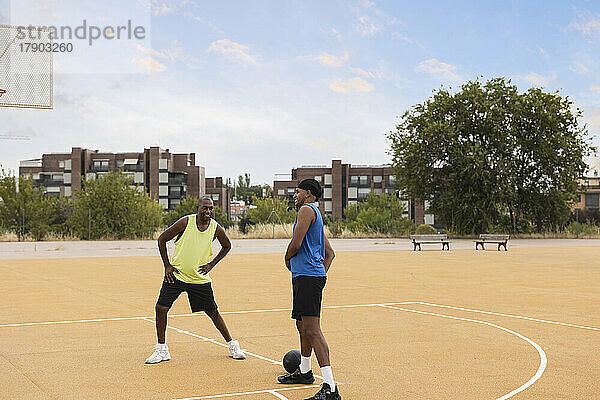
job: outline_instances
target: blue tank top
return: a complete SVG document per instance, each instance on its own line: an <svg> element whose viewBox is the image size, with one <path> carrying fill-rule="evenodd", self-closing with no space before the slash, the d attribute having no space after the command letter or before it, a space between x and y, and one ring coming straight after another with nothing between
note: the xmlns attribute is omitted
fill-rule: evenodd
<svg viewBox="0 0 600 400"><path fill-rule="evenodd" d="M307 204L315 211L316 217L315 221L311 224L304 238L298 253L290 259L292 277L303 276L324 277L326 273L323 262L325 255L324 233L322 216L317 206L313 203ZM297 217L293 227L295 228L297 221Z"/></svg>

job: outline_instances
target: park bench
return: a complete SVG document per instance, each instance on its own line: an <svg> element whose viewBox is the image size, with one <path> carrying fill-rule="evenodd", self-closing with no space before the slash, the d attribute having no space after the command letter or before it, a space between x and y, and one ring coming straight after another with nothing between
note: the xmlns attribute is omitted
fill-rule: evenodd
<svg viewBox="0 0 600 400"><path fill-rule="evenodd" d="M446 234L429 234L427 235L411 235L410 238L412 241L414 247L413 249L415 252L418 246L419 251L421 251L421 244L437 244L442 243L442 250L446 249L449 250L449 242L448 238Z"/></svg>
<svg viewBox="0 0 600 400"><path fill-rule="evenodd" d="M507 242L509 239L509 235L487 234L480 234L478 239L474 240L475 244L475 249L478 250L478 246L481 245L482 249L485 250L484 243L494 243L498 245L498 250L499 252L501 247L504 247L505 251L507 251Z"/></svg>

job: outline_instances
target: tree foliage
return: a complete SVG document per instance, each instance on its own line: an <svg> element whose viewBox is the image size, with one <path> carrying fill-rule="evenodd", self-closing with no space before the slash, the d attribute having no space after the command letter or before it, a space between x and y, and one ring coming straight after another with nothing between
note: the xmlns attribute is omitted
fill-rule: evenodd
<svg viewBox="0 0 600 400"><path fill-rule="evenodd" d="M118 239L131 238L152 237L155 229L159 228L162 224L162 207L143 192L138 191L132 184L131 180L120 173L109 173L96 180L91 180L83 182L82 190L75 193L75 199L73 203L73 211L69 223L74 234L83 239L114 238Z"/></svg>
<svg viewBox="0 0 600 400"><path fill-rule="evenodd" d="M573 110L573 103L569 98L535 88L519 93L517 87L503 78L495 78L484 84L478 81L467 82L454 94L443 88L435 91L431 98L405 112L395 130L389 133L390 149L399 187L412 197L431 200L431 208L441 222L457 233L469 234L500 230L521 232L551 230L565 223L569 216L569 204L574 198L577 188L577 181L586 168L583 158L593 150L587 138L587 129L581 122L582 110Z"/></svg>
<svg viewBox="0 0 600 400"><path fill-rule="evenodd" d="M3 230L16 232L21 240L28 234L37 240L42 240L47 233L52 231L62 233L65 229L65 224L70 212L68 200L45 195L44 191L34 186L32 179L28 177L21 177L17 183L16 178L1 171L0 176L0 218L0 222Z"/></svg>
<svg viewBox="0 0 600 400"><path fill-rule="evenodd" d="M259 198L255 196L252 199L252 205L256 206L256 208L249 209L247 213L248 219L252 224L272 222L275 223L290 223L294 222L297 213L292 209L288 209L288 205L287 202L275 197ZM274 211L276 215L271 213Z"/></svg>
<svg viewBox="0 0 600 400"><path fill-rule="evenodd" d="M402 216L402 214L405 210L405 206L395 195L385 194L377 195L370 193L364 202L355 203L348 206L345 210L345 218L343 222L343 226L353 232L363 232L389 234L397 233L406 235L409 234L413 224L409 219Z"/></svg>
<svg viewBox="0 0 600 400"><path fill-rule="evenodd" d="M269 185L252 185L249 172L242 175L238 176L237 181L233 184L229 178L225 186L229 188L231 199L236 198L245 201L246 204L253 204L254 198L260 199L265 197L264 193L268 193L270 189Z"/></svg>

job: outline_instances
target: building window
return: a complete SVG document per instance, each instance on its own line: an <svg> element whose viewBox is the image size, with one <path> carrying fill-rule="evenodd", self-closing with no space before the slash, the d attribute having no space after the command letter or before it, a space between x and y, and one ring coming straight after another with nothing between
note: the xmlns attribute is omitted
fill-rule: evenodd
<svg viewBox="0 0 600 400"><path fill-rule="evenodd" d="M159 174L159 183L168 183L169 179L169 173L167 172L162 172L160 173Z"/></svg>
<svg viewBox="0 0 600 400"><path fill-rule="evenodd" d="M373 191L375 195L381 195L382 193L382 189L380 188L375 188L374 191Z"/></svg>
<svg viewBox="0 0 600 400"><path fill-rule="evenodd" d="M174 208L176 207L180 204L180 200L178 199L174 199L170 200L170 208Z"/></svg>
<svg viewBox="0 0 600 400"><path fill-rule="evenodd" d="M90 181L96 179L96 174L94 173L89 173L84 177L86 177L86 181Z"/></svg>
<svg viewBox="0 0 600 400"><path fill-rule="evenodd" d="M122 168L124 165L124 160L116 160L116 168Z"/></svg>
<svg viewBox="0 0 600 400"><path fill-rule="evenodd" d="M289 188L288 187L287 192L289 196L291 194L292 196L295 192L295 188Z"/></svg>
<svg viewBox="0 0 600 400"><path fill-rule="evenodd" d="M159 205L161 205L164 209L168 208L168 199L164 198L165 199L159 199Z"/></svg>
<svg viewBox="0 0 600 400"><path fill-rule="evenodd" d="M325 212L332 212L332 201L325 201L324 204L324 208Z"/></svg>
<svg viewBox="0 0 600 400"><path fill-rule="evenodd" d="M285 189L278 189L278 190L277 194L280 195L285 195Z"/></svg>
<svg viewBox="0 0 600 400"><path fill-rule="evenodd" d="M324 188L323 191L323 198L326 199L331 199L332 197L332 188Z"/></svg>
<svg viewBox="0 0 600 400"><path fill-rule="evenodd" d="M359 178L359 184L362 185L367 185L368 183L368 176L364 175L361 175Z"/></svg>
<svg viewBox="0 0 600 400"><path fill-rule="evenodd" d="M46 187L45 190L46 193L60 193L60 187Z"/></svg>
<svg viewBox="0 0 600 400"><path fill-rule="evenodd" d="M585 195L585 208L592 209L598 209L599 207L599 194L597 193L589 193Z"/></svg>
<svg viewBox="0 0 600 400"><path fill-rule="evenodd" d="M168 168L168 159L159 159L159 169L162 170L167 170Z"/></svg>
<svg viewBox="0 0 600 400"><path fill-rule="evenodd" d="M358 191L358 199L364 199L367 197L371 190L370 188L359 188Z"/></svg>
<svg viewBox="0 0 600 400"><path fill-rule="evenodd" d="M65 163L64 161L59 161L58 164L59 168L60 168L64 169Z"/></svg>
<svg viewBox="0 0 600 400"><path fill-rule="evenodd" d="M382 181L382 176L373 176L373 182L376 183L381 183Z"/></svg>
<svg viewBox="0 0 600 400"><path fill-rule="evenodd" d="M71 173L64 173L63 178L63 182L66 184L71 184Z"/></svg>
<svg viewBox="0 0 600 400"><path fill-rule="evenodd" d="M56 182L62 182L63 180L63 174L61 173L53 173L52 176L52 180Z"/></svg>
<svg viewBox="0 0 600 400"><path fill-rule="evenodd" d="M94 170L101 171L108 171L109 163L109 161L107 160L94 160L93 162L93 166Z"/></svg>
<svg viewBox="0 0 600 400"><path fill-rule="evenodd" d="M168 196L169 192L169 187L165 185L160 185L159 188L159 196Z"/></svg>
<svg viewBox="0 0 600 400"><path fill-rule="evenodd" d="M327 185L331 185L332 183L332 175L330 174L324 174L324 184Z"/></svg>
<svg viewBox="0 0 600 400"><path fill-rule="evenodd" d="M395 182L395 176L393 175L389 175L388 178L390 184L393 185Z"/></svg>
<svg viewBox="0 0 600 400"><path fill-rule="evenodd" d="M355 187L349 187L348 190L348 198L351 199L356 199L358 196L358 189Z"/></svg>
<svg viewBox="0 0 600 400"><path fill-rule="evenodd" d="M135 172L134 175L134 183L138 184L142 184L144 179L144 173L142 172Z"/></svg>
<svg viewBox="0 0 600 400"><path fill-rule="evenodd" d="M349 200L348 203L350 205L357 204L357 201L355 200Z"/></svg>
<svg viewBox="0 0 600 400"><path fill-rule="evenodd" d="M351 175L350 178L350 183L353 184L358 184L359 180L359 177L355 175Z"/></svg>
<svg viewBox="0 0 600 400"><path fill-rule="evenodd" d="M65 188L64 186L64 196L66 197L70 197L72 193L72 190L70 186L66 186Z"/></svg>
<svg viewBox="0 0 600 400"><path fill-rule="evenodd" d="M69 160L65 160L65 170L71 170L71 159L67 159Z"/></svg>
<svg viewBox="0 0 600 400"><path fill-rule="evenodd" d="M218 194L212 194L211 197L213 200L214 201L219 201L220 197L220 195Z"/></svg>
<svg viewBox="0 0 600 400"><path fill-rule="evenodd" d="M317 182L321 183L322 181L322 176L318 175L320 176L315 176L314 178Z"/></svg>

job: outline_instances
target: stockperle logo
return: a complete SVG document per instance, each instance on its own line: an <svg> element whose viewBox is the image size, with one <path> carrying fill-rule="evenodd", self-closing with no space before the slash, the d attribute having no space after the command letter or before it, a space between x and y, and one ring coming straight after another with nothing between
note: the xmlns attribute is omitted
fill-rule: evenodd
<svg viewBox="0 0 600 400"><path fill-rule="evenodd" d="M64 42L79 40L85 41L89 46L93 46L96 41L103 40L111 41L128 40L146 40L148 29L143 25L137 25L131 19L122 24L101 26L89 24L87 20L83 20L81 24L74 27L69 25L59 26L21 26L17 27L17 39L36 41L42 39L41 32L50 32L52 40Z"/></svg>

